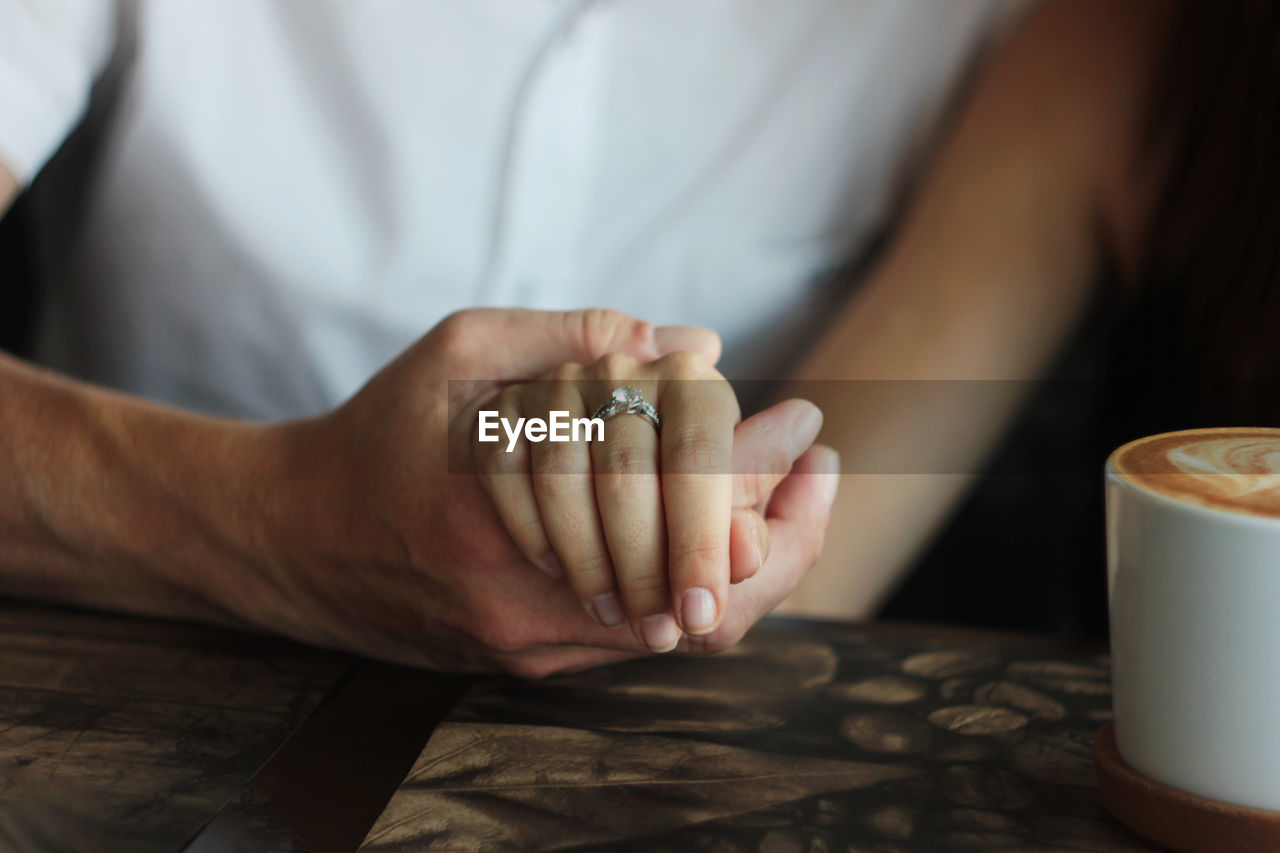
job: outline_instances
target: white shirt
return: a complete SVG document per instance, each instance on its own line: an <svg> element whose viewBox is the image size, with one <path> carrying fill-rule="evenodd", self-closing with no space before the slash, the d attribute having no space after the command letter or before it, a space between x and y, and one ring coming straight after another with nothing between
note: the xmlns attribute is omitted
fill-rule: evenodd
<svg viewBox="0 0 1280 853"><path fill-rule="evenodd" d="M322 412L351 394L384 363L453 310L483 304L560 309L607 305L659 323L701 323L722 333L727 374L770 378L799 336L808 334L819 273L858 251L884 218L904 157L934 124L945 98L986 34L1021 3L1011 0L175 0L0 0L0 157L25 184L37 174L84 112L92 84L114 53L122 75L76 199L59 187L42 204L49 304L38 349L42 361L91 380L195 409L263 419Z"/></svg>

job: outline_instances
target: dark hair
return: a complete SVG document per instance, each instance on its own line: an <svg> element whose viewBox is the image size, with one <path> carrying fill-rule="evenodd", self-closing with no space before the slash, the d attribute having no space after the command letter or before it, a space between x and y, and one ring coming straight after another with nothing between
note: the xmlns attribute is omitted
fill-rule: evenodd
<svg viewBox="0 0 1280 853"><path fill-rule="evenodd" d="M1141 156L1167 158L1163 189L1148 227L1142 279L1149 288L1168 288L1180 307L1176 314L1182 335L1194 350L1198 383L1239 419L1241 410L1258 419L1280 416L1280 215L1280 0L1172 0L1168 36L1153 88L1148 128Z"/></svg>

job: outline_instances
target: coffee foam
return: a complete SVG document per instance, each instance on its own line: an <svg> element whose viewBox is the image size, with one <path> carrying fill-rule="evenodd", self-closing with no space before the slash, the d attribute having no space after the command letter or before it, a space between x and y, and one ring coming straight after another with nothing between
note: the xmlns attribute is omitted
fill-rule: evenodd
<svg viewBox="0 0 1280 853"><path fill-rule="evenodd" d="M1280 429L1254 428L1221 428L1193 430L1162 434L1136 440L1119 448L1111 457L1112 468L1122 478L1151 491L1182 502L1253 515L1280 517Z"/></svg>

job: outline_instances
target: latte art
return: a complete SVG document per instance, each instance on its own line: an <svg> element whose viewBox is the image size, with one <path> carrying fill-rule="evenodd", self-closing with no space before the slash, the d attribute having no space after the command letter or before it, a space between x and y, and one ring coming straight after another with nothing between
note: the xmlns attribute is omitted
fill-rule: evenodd
<svg viewBox="0 0 1280 853"><path fill-rule="evenodd" d="M1167 454L1170 462L1186 474L1200 477L1234 499L1280 485L1280 447L1275 443L1252 442L1243 444L1227 439L1219 439L1199 444L1181 446ZM1267 473L1239 473L1239 471L1260 471Z"/></svg>
<svg viewBox="0 0 1280 853"><path fill-rule="evenodd" d="M1238 428L1191 430L1148 437L1127 444L1114 453L1110 464L1118 475L1149 490L1180 501L1243 513L1280 517L1280 429Z"/></svg>

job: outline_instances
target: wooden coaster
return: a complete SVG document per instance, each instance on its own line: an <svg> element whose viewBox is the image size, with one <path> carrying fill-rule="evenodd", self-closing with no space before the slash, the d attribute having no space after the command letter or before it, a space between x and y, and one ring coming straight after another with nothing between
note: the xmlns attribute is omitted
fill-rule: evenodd
<svg viewBox="0 0 1280 853"><path fill-rule="evenodd" d="M1107 811L1136 833L1175 850L1196 853L1219 851L1235 853L1266 853L1280 850L1280 812L1240 806L1206 798L1159 783L1133 769L1118 753L1113 725L1108 724L1096 735L1094 749L1102 802Z"/></svg>

